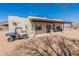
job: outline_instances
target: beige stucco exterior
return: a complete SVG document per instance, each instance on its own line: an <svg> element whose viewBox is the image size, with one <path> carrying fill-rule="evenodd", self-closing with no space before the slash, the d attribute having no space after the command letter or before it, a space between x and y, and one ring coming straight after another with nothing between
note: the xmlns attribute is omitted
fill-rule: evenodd
<svg viewBox="0 0 79 59"><path fill-rule="evenodd" d="M53 26L55 23L55 25L54 29L57 30L56 27L59 26L61 26L59 27L63 29L62 30L66 29L65 30L67 29L67 25L71 26L68 24L65 25L64 23L64 28L62 23L56 23L42 22L33 22L29 19L32 17L25 18L21 18L16 16L8 16L8 20L9 28L9 32L14 32L16 27L21 27L23 31L27 31L29 36L31 36L29 37L33 36L37 34L39 34L48 33L46 32L47 28L46 30L46 25L51 25L51 29L53 30ZM41 25L42 27L42 29L40 30L35 30L35 25ZM17 23L17 25L15 24L14 26L13 23Z"/></svg>
<svg viewBox="0 0 79 59"><path fill-rule="evenodd" d="M9 28L9 32L15 32L15 28L17 27L21 27L23 31L25 31L31 36L33 36L32 25L29 19L30 18L22 18L15 16L8 16L8 20ZM17 23L16 27L15 25L14 27L13 23Z"/></svg>
<svg viewBox="0 0 79 59"><path fill-rule="evenodd" d="M23 30L26 30L25 26L27 22L26 23L26 18L22 18L14 16L9 16L8 18L9 30L10 32L14 32L16 27L22 27ZM17 25L13 25L13 23L17 23Z"/></svg>
<svg viewBox="0 0 79 59"><path fill-rule="evenodd" d="M47 31L46 26L47 25L51 25L51 29L53 29L53 24L55 24L55 26L59 26L62 27L62 24L60 23L49 23L41 22L43 23L39 22L32 22L34 28L33 28L35 32L35 34L39 34L46 33L46 29ZM42 26L42 30L35 30L35 25L41 25ZM56 27L55 28L56 30Z"/></svg>

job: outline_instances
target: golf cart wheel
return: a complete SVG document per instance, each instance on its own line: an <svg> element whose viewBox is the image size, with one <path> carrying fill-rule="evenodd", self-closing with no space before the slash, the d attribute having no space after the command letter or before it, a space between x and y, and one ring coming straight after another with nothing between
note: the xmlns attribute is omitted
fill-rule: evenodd
<svg viewBox="0 0 79 59"><path fill-rule="evenodd" d="M23 35L23 38L26 39L29 37L27 35Z"/></svg>
<svg viewBox="0 0 79 59"><path fill-rule="evenodd" d="M13 37L9 37L8 40L8 42L10 42L14 41L14 38Z"/></svg>

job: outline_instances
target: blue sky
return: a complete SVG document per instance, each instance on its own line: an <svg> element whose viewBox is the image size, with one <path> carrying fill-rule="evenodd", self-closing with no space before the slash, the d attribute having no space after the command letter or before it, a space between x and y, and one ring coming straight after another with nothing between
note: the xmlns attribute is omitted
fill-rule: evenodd
<svg viewBox="0 0 79 59"><path fill-rule="evenodd" d="M69 3L65 4L61 4L55 3L56 4L52 3L51 4L49 3L38 3L40 4L36 3L31 4L33 3L18 3L20 4L16 3L17 4L13 3L0 3L0 21L4 21L7 20L8 15L9 16L18 16L23 17L32 16L45 17L55 19L53 18L62 19L66 21L79 21L79 4L67 4Z"/></svg>

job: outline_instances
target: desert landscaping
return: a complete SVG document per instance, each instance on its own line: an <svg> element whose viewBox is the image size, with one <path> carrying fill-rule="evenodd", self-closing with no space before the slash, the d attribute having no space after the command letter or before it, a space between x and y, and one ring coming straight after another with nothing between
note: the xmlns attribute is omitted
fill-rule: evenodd
<svg viewBox="0 0 79 59"><path fill-rule="evenodd" d="M3 55L1 56L6 55L7 56L8 55L12 55L10 56L15 55L21 56L20 55L22 56L27 55L25 56L29 55L36 56L36 55L41 56L45 56L45 55L49 56L53 55L52 56L58 55L57 56L65 55L66 56L70 55L68 56L75 55L79 55L79 51L78 53L79 49L79 30L70 30L68 31L59 32L51 33L42 34L40 35L41 34L34 36L36 37L26 39L18 40L12 41L14 42L9 42L7 41L7 37L4 35L8 32L4 31L0 32L0 55Z"/></svg>

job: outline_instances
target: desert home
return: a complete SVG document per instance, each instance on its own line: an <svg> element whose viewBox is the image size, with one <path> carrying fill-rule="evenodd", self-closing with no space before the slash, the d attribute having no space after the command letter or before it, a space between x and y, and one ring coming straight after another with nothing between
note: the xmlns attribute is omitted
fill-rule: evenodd
<svg viewBox="0 0 79 59"><path fill-rule="evenodd" d="M8 29L8 21L4 21L0 23L0 30L5 31L9 30Z"/></svg>
<svg viewBox="0 0 79 59"><path fill-rule="evenodd" d="M50 19L52 20L45 18L37 17L33 17L29 16L28 18L21 18L17 16L8 16L8 25L9 29L7 29L11 32L14 32L16 27L21 27L23 30L24 31L28 32L28 34L34 36L32 35L45 33L52 32L57 32L65 30L70 30L72 27L72 22L67 22L56 19L57 20L53 19Z"/></svg>
<svg viewBox="0 0 79 59"><path fill-rule="evenodd" d="M14 32L15 30L15 28L19 27L23 29L21 30L28 32L29 35L33 36L37 34L47 33L52 32L57 32L65 30L70 30L72 27L72 22L66 22L59 19L50 19L38 17L34 17L30 16L26 18L22 18L17 16L8 16L8 22L7 23L3 23L2 26L2 30L8 30L10 32ZM19 31L19 30L18 29L18 31Z"/></svg>

